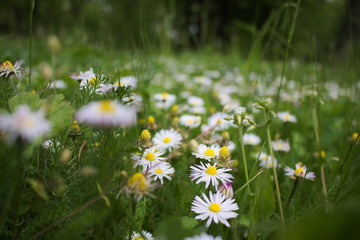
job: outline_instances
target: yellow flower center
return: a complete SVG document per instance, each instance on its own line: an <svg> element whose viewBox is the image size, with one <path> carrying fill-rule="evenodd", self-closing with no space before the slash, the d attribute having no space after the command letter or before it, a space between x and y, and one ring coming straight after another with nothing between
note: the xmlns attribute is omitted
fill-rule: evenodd
<svg viewBox="0 0 360 240"><path fill-rule="evenodd" d="M354 141L356 141L357 137L358 139L359 134L356 132L352 134L351 139Z"/></svg>
<svg viewBox="0 0 360 240"><path fill-rule="evenodd" d="M216 122L217 124L221 124L223 122L222 119L218 119Z"/></svg>
<svg viewBox="0 0 360 240"><path fill-rule="evenodd" d="M215 155L215 153L213 149L207 149L204 153L204 155L211 157L214 157Z"/></svg>
<svg viewBox="0 0 360 240"><path fill-rule="evenodd" d="M302 176L304 173L304 171L302 167L300 167L295 170L295 175L298 176Z"/></svg>
<svg viewBox="0 0 360 240"><path fill-rule="evenodd" d="M143 173L139 172L137 173L136 173L132 176L129 178L128 183L128 187L132 188L136 190L145 191L148 189L148 185L145 177Z"/></svg>
<svg viewBox="0 0 360 240"><path fill-rule="evenodd" d="M14 69L13 65L10 61L6 61L2 64L1 69L4 70L13 71Z"/></svg>
<svg viewBox="0 0 360 240"><path fill-rule="evenodd" d="M155 122L155 118L153 116L149 116L148 119L148 123L150 124L154 124Z"/></svg>
<svg viewBox="0 0 360 240"><path fill-rule="evenodd" d="M114 113L116 109L113 103L109 101L101 101L100 104L100 111L103 113Z"/></svg>
<svg viewBox="0 0 360 240"><path fill-rule="evenodd" d="M228 146L224 146L220 149L219 153L220 157L224 159L230 157L230 153L227 147Z"/></svg>
<svg viewBox="0 0 360 240"><path fill-rule="evenodd" d="M96 81L96 78L91 78L89 81L89 82L91 85L95 85Z"/></svg>
<svg viewBox="0 0 360 240"><path fill-rule="evenodd" d="M140 237L135 237L134 240L144 240L144 238Z"/></svg>
<svg viewBox="0 0 360 240"><path fill-rule="evenodd" d="M220 211L221 209L220 205L216 203L212 203L211 205L210 203L209 210L216 213Z"/></svg>
<svg viewBox="0 0 360 240"><path fill-rule="evenodd" d="M212 166L209 166L205 172L207 174L212 175L216 175L217 174L216 167Z"/></svg>
<svg viewBox="0 0 360 240"><path fill-rule="evenodd" d="M162 174L163 172L161 169L157 168L156 167L155 172L158 174Z"/></svg>
<svg viewBox="0 0 360 240"><path fill-rule="evenodd" d="M162 92L162 97L166 99L168 96L168 95L165 91L163 94Z"/></svg>
<svg viewBox="0 0 360 240"><path fill-rule="evenodd" d="M191 120L187 120L188 125L189 124L192 124L194 122Z"/></svg>
<svg viewBox="0 0 360 240"><path fill-rule="evenodd" d="M169 137L165 137L163 140L164 143L168 143L171 142L171 138Z"/></svg>
<svg viewBox="0 0 360 240"><path fill-rule="evenodd" d="M286 121L290 120L290 115L288 114L286 114L284 118L286 119L284 120L288 120Z"/></svg>
<svg viewBox="0 0 360 240"><path fill-rule="evenodd" d="M32 118L28 119L25 119L24 124L27 128L32 128L35 124L35 123L34 119L30 119Z"/></svg>
<svg viewBox="0 0 360 240"><path fill-rule="evenodd" d="M149 161L154 161L155 159L155 157L153 153L150 152L146 154L145 159Z"/></svg>

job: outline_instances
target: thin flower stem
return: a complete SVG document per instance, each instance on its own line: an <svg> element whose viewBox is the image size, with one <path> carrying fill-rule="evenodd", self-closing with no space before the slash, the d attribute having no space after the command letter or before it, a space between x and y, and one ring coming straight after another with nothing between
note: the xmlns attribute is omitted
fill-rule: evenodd
<svg viewBox="0 0 360 240"><path fill-rule="evenodd" d="M289 196L288 200L287 201L285 209L287 210L291 200L296 190L299 180L297 177L294 183L293 188L290 195Z"/></svg>
<svg viewBox="0 0 360 240"><path fill-rule="evenodd" d="M32 67L32 31L33 15L35 4L35 0L30 0L30 10L29 33L29 83L31 83Z"/></svg>
<svg viewBox="0 0 360 240"><path fill-rule="evenodd" d="M272 160L272 165L273 169L274 179L276 190L277 197L279 208L281 220L282 224L285 225L285 222L284 217L282 204L280 190L279 186L278 179L275 162L274 161L274 155L273 150L271 144L271 137L269 125L270 124L266 124L266 128L268 145L270 153ZM265 122L268 123L268 111L264 111Z"/></svg>
<svg viewBox="0 0 360 240"><path fill-rule="evenodd" d="M241 191L246 187L261 174L265 171L265 168L261 168L263 169L260 169L258 173L247 182L235 191L234 194L235 195Z"/></svg>
<svg viewBox="0 0 360 240"><path fill-rule="evenodd" d="M239 140L241 148L242 157L244 166L244 170L246 179L246 182L249 182L248 170L247 165L245 149L243 142L243 128L241 125L239 128ZM250 196L251 192L250 186L248 183L247 188L248 193Z"/></svg>

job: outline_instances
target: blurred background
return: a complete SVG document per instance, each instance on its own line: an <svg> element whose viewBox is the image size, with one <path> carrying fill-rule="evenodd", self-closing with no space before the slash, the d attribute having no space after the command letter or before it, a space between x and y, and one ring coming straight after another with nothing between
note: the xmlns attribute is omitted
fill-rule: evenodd
<svg viewBox="0 0 360 240"><path fill-rule="evenodd" d="M45 39L52 33L68 44L89 44L95 46L104 46L119 49L150 49L167 53L188 50L219 50L223 52L235 52L246 58L250 55L272 59L283 58L287 42L288 34L297 4L300 3L299 11L289 56L306 60L313 59L315 42L317 54L320 60L342 57L358 53L358 32L360 24L360 1L356 0L226 0L219 1L207 0L52 0L50 1L35 1L33 24L34 38ZM2 17L0 24L0 37L5 40L29 37L29 17L31 0L1 0L0 13ZM0 46L2 50L7 46Z"/></svg>

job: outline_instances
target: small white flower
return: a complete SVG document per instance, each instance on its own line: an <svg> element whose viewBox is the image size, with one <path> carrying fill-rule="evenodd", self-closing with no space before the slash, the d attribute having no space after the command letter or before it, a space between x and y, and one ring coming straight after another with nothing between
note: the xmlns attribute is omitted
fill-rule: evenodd
<svg viewBox="0 0 360 240"><path fill-rule="evenodd" d="M174 174L175 170L174 169L169 163L165 162L161 162L157 164L150 168L149 173L149 175L153 177L154 178L153 180L155 181L159 179L161 184L163 184L163 179L166 178L166 179L171 180L172 177L170 177Z"/></svg>
<svg viewBox="0 0 360 240"><path fill-rule="evenodd" d="M203 200L198 196L193 200L191 210L198 214L195 218L203 220L208 219L205 226L209 227L213 220L216 224L220 222L224 224L228 227L231 227L227 219L236 218L238 214L234 212L234 211L239 209L237 204L236 204L234 199L226 199L225 196L218 192L215 193L209 192L209 199L204 193L202 194Z"/></svg>
<svg viewBox="0 0 360 240"><path fill-rule="evenodd" d="M227 117L231 117L230 115L220 112L218 112L209 117L208 121L208 125L211 126L217 125L216 126L215 130L222 130L227 129L230 127L234 127L233 123L230 121L225 120L223 119Z"/></svg>
<svg viewBox="0 0 360 240"><path fill-rule="evenodd" d="M176 96L172 94L169 94L165 92L161 94L155 94L154 96L155 104L158 108L162 109L166 109L173 105L174 104L176 100Z"/></svg>
<svg viewBox="0 0 360 240"><path fill-rule="evenodd" d="M253 134L244 134L243 137L243 143L246 145L254 145L252 146L258 145L261 141L261 140L257 135Z"/></svg>
<svg viewBox="0 0 360 240"><path fill-rule="evenodd" d="M277 141L272 141L272 147L274 151L290 152L288 151L290 151L290 147L289 143L283 140L275 140Z"/></svg>
<svg viewBox="0 0 360 240"><path fill-rule="evenodd" d="M84 72L80 72L79 75L73 75L72 78L77 80L81 80L81 82L84 82L89 81L93 79L94 81L96 78L96 76L93 70L93 68L88 69L90 70Z"/></svg>
<svg viewBox="0 0 360 240"><path fill-rule="evenodd" d="M212 165L209 163L205 163L205 165L201 162L199 163L202 165L197 165L189 167L191 168L190 178L195 181L197 178L196 184L201 183L199 182L204 182L206 183L205 188L209 188L210 184L214 186L216 190L218 186L219 185L219 181L224 184L227 182L231 182L231 178L233 178L233 176L227 172L231 171L231 169L229 168L218 168L214 165Z"/></svg>
<svg viewBox="0 0 360 240"><path fill-rule="evenodd" d="M222 237L215 237L204 232L200 234L200 235L192 237L188 237L183 240L222 240Z"/></svg>
<svg viewBox="0 0 360 240"><path fill-rule="evenodd" d="M143 236L139 233L133 232L131 238L131 240L154 240L154 239L151 233L144 231L142 231Z"/></svg>
<svg viewBox="0 0 360 240"><path fill-rule="evenodd" d="M273 168L273 163L272 158L271 156L266 154L267 153L260 153L259 160L260 160L259 165L264 168L270 169ZM276 159L274 159L274 162L275 166L280 167L280 165Z"/></svg>
<svg viewBox="0 0 360 240"><path fill-rule="evenodd" d="M191 105L193 107L199 106L203 106L204 104L204 100L202 98L195 96L192 96L188 97L187 101L189 105Z"/></svg>
<svg viewBox="0 0 360 240"><path fill-rule="evenodd" d="M153 139L154 144L160 149L165 151L167 149L171 151L174 148L179 148L181 144L182 138L181 134L180 134L173 129L167 130L162 129L160 132L156 133Z"/></svg>
<svg viewBox="0 0 360 240"><path fill-rule="evenodd" d="M76 115L77 122L82 122L94 126L130 126L136 124L136 109L132 107L128 107L121 104L114 100L115 101L104 100L106 101L91 102L85 106L80 109Z"/></svg>
<svg viewBox="0 0 360 240"><path fill-rule="evenodd" d="M12 75L13 73L19 80L21 77L22 69L21 64L22 66L22 61L16 61L14 65L9 61L5 61L5 62L1 64L0 69L0 77L3 76L6 78Z"/></svg>
<svg viewBox="0 0 360 240"><path fill-rule="evenodd" d="M232 182L228 182L221 184L218 191L223 194L226 198L227 199L229 199L233 197L233 191Z"/></svg>
<svg viewBox="0 0 360 240"><path fill-rule="evenodd" d="M119 81L114 83L113 86L116 91L119 86L122 87L130 87L131 89L135 89L137 85L137 78L133 76L125 76L127 77L122 77Z"/></svg>
<svg viewBox="0 0 360 240"><path fill-rule="evenodd" d="M195 128L199 126L201 122L201 117L193 115L181 115L179 119L179 123L184 126L191 128Z"/></svg>
<svg viewBox="0 0 360 240"><path fill-rule="evenodd" d="M277 113L277 116L281 121L286 122L291 122L296 123L297 121L297 119L295 115L292 115L288 112L281 112Z"/></svg>
<svg viewBox="0 0 360 240"><path fill-rule="evenodd" d="M33 113L27 105L19 105L13 114L0 114L0 129L8 133L8 137L13 140L17 137L19 137L26 141L32 141L36 139L49 133L51 129L51 123L47 120L46 120L44 116L44 112L41 110Z"/></svg>
<svg viewBox="0 0 360 240"><path fill-rule="evenodd" d="M138 153L132 154L132 159L135 160L134 168L138 166L143 166L145 171L147 168L151 168L161 163L161 162L165 158L161 157L163 154L164 153L153 147L145 150L141 157L141 153Z"/></svg>
<svg viewBox="0 0 360 240"><path fill-rule="evenodd" d="M112 90L113 89L113 85L111 84L105 84L102 83L98 85L100 86L94 91L97 93L101 95L103 95Z"/></svg>
<svg viewBox="0 0 360 240"><path fill-rule="evenodd" d="M201 106L193 106L195 107L190 107L189 110L190 113L195 114L205 114L206 112L206 111L205 107Z"/></svg>
<svg viewBox="0 0 360 240"><path fill-rule="evenodd" d="M203 76L198 76L194 78L194 81L199 84L202 85L206 86L210 86L212 84L212 80L210 78Z"/></svg>
<svg viewBox="0 0 360 240"><path fill-rule="evenodd" d="M288 176L293 179L299 178L303 178L314 181L316 177L314 173L315 172L311 172L307 173L307 167L300 162L296 164L295 165L295 170L294 170L289 167L284 167L285 175Z"/></svg>
<svg viewBox="0 0 360 240"><path fill-rule="evenodd" d="M245 114L246 110L246 107L239 107L235 109L235 114L240 115L241 115Z"/></svg>
<svg viewBox="0 0 360 240"><path fill-rule="evenodd" d="M218 145L211 145L210 147L205 145L206 144L200 144L197 150L197 152L193 152L192 155L193 155L197 158L204 159L209 161L217 157L218 157L219 152L220 148Z"/></svg>

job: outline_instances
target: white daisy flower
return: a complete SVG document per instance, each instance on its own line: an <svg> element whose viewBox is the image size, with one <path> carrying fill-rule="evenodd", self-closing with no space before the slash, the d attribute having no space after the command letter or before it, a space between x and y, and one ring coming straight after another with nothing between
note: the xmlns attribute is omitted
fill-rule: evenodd
<svg viewBox="0 0 360 240"><path fill-rule="evenodd" d="M16 61L14 65L9 61L6 61L2 63L0 67L0 77L3 76L6 78L12 75L13 73L19 80L21 77L22 69L21 64L22 66L22 61Z"/></svg>
<svg viewBox="0 0 360 240"><path fill-rule="evenodd" d="M80 72L79 75L73 75L72 78L77 80L81 80L81 82L90 81L91 79L95 80L96 78L96 76L93 70L93 68L88 69L90 70L84 72Z"/></svg>
<svg viewBox="0 0 360 240"><path fill-rule="evenodd" d="M180 125L182 125L190 128L194 128L198 127L201 123L201 117L193 115L182 115L181 117L180 115L179 121Z"/></svg>
<svg viewBox="0 0 360 240"><path fill-rule="evenodd" d="M243 143L246 145L254 145L252 146L258 145L261 141L261 140L257 135L253 134L244 134L243 137Z"/></svg>
<svg viewBox="0 0 360 240"><path fill-rule="evenodd" d="M197 83L201 85L208 86L210 86L212 84L212 80L210 78L203 76L198 76L194 78L195 83Z"/></svg>
<svg viewBox="0 0 360 240"><path fill-rule="evenodd" d="M133 76L125 76L127 77L122 77L119 81L114 83L113 86L116 91L119 86L124 87L130 87L131 89L135 89L137 85L137 78Z"/></svg>
<svg viewBox="0 0 360 240"><path fill-rule="evenodd" d="M200 163L201 165L190 166L191 170L190 176L191 180L196 180L197 178L196 184L201 183L199 182L204 182L206 183L205 188L207 189L210 185L210 184L214 186L216 190L217 189L219 184L219 181L224 184L227 182L231 182L231 178L233 178L233 176L227 172L231 171L231 169L229 168L218 168L214 165L212 165L209 163L205 163L205 166L201 161Z"/></svg>
<svg viewBox="0 0 360 240"><path fill-rule="evenodd" d="M173 105L174 104L176 100L176 96L172 94L169 94L165 92L161 94L155 94L154 96L155 104L158 108L162 109L166 109Z"/></svg>
<svg viewBox="0 0 360 240"><path fill-rule="evenodd" d="M202 98L195 96L189 96L187 100L188 104L194 107L199 106L203 106L204 104L204 100Z"/></svg>
<svg viewBox="0 0 360 240"><path fill-rule="evenodd" d="M136 109L132 107L128 107L123 105L119 103L115 100L111 101L109 100L103 100L105 101L91 102L83 107L77 112L76 117L77 121L80 122L86 123L93 126L130 126L136 124Z"/></svg>
<svg viewBox="0 0 360 240"><path fill-rule="evenodd" d="M217 125L216 126L215 130L222 130L227 129L230 127L234 127L235 125L230 121L224 120L224 118L228 117L232 117L226 113L218 112L209 117L208 121L208 125L211 126Z"/></svg>
<svg viewBox="0 0 360 240"><path fill-rule="evenodd" d="M272 141L272 147L274 151L290 152L288 151L290 151L290 147L289 143L283 140L275 140L277 141Z"/></svg>
<svg viewBox="0 0 360 240"><path fill-rule="evenodd" d="M295 170L294 170L289 167L284 167L285 175L288 176L293 179L299 178L303 178L314 181L316 177L314 172L308 172L307 174L307 167L300 162L296 164L295 165Z"/></svg>
<svg viewBox="0 0 360 240"><path fill-rule="evenodd" d="M201 106L193 106L195 107L191 107L188 109L190 113L195 114L205 114L206 112L206 111L205 107Z"/></svg>
<svg viewBox="0 0 360 240"><path fill-rule="evenodd" d="M139 233L133 232L131 238L131 240L154 240L154 239L151 233L144 231L142 231L142 235Z"/></svg>
<svg viewBox="0 0 360 240"><path fill-rule="evenodd" d="M133 106L138 110L136 111L141 111L142 109L142 100L143 100L141 95L137 94L132 94L128 97L125 97L122 99L123 103L124 103L129 106Z"/></svg>
<svg viewBox="0 0 360 240"><path fill-rule="evenodd" d="M138 167L136 166L141 166L146 170L147 168L151 168L161 163L161 161L165 159L164 157L160 157L164 154L160 150L159 152L157 148L153 147L145 150L141 157L141 153L138 153L132 154L132 159L135 160L134 168Z"/></svg>
<svg viewBox="0 0 360 240"><path fill-rule="evenodd" d="M209 192L209 199L204 193L202 194L203 200L198 196L193 200L191 210L199 215L194 218L203 220L208 219L205 226L209 227L213 220L216 224L220 222L224 224L228 227L231 227L227 219L236 218L238 214L234 212L234 211L239 209L237 203L235 203L235 199L226 199L225 196L218 192L215 193Z"/></svg>
<svg viewBox="0 0 360 240"><path fill-rule="evenodd" d="M150 176L152 176L154 181L158 180L159 179L161 184L163 184L163 179L165 178L169 180L171 180L172 177L170 177L174 174L175 170L174 169L169 163L165 162L161 162L150 168L149 173Z"/></svg>
<svg viewBox="0 0 360 240"><path fill-rule="evenodd" d="M211 145L209 148L208 146L204 144L200 144L197 150L197 152L193 152L192 155L193 155L197 158L204 159L209 161L217 157L218 157L220 148L217 144Z"/></svg>
<svg viewBox="0 0 360 240"><path fill-rule="evenodd" d="M112 90L113 89L113 85L111 84L105 84L102 83L98 85L100 86L94 91L97 93L101 95L103 95Z"/></svg>
<svg viewBox="0 0 360 240"><path fill-rule="evenodd" d="M200 234L200 235L192 237L188 237L183 240L222 240L222 237L215 237L204 232Z"/></svg>
<svg viewBox="0 0 360 240"><path fill-rule="evenodd" d="M281 121L286 122L291 122L296 123L297 121L297 119L295 115L292 115L288 112L281 112L277 113L277 116Z"/></svg>
<svg viewBox="0 0 360 240"><path fill-rule="evenodd" d="M167 130L162 129L160 132L156 133L153 139L153 141L157 148L158 148L165 151L166 150L168 149L170 151L174 148L179 148L181 144L182 138L181 134L180 134L173 129Z"/></svg>
<svg viewBox="0 0 360 240"><path fill-rule="evenodd" d="M45 119L44 112L41 110L33 113L27 105L19 105L13 114L0 114L0 129L7 133L10 140L14 140L17 137L19 137L26 141L32 141L36 139L49 133L51 129L51 123Z"/></svg>
<svg viewBox="0 0 360 240"><path fill-rule="evenodd" d="M260 153L259 160L260 160L259 165L264 168L270 169L273 168L273 163L272 158L271 156L266 154L267 153ZM280 167L280 165L276 159L274 159L274 162L275 166Z"/></svg>

